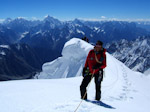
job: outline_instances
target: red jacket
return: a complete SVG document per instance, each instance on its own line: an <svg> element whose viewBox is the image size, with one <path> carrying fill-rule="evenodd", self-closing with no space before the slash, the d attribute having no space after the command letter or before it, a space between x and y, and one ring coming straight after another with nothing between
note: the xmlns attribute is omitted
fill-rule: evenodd
<svg viewBox="0 0 150 112"><path fill-rule="evenodd" d="M94 68L95 70L94 74L96 74L101 70L99 69L104 69L106 66L106 49L102 48L104 49L96 54L97 58L101 63L102 61L102 64L100 64L96 61L95 57L95 53L94 49L90 51L88 55L85 63L85 67L89 67L90 72L93 73Z"/></svg>

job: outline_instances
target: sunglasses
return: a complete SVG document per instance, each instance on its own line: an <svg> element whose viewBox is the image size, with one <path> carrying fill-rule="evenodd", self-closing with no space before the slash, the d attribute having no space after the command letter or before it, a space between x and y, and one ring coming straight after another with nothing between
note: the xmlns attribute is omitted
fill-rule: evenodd
<svg viewBox="0 0 150 112"><path fill-rule="evenodd" d="M99 48L103 47L100 45L95 45L95 47Z"/></svg>

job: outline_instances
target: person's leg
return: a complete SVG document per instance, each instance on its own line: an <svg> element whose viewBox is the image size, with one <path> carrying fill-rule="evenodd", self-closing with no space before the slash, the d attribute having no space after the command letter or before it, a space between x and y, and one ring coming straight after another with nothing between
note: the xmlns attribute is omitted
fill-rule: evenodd
<svg viewBox="0 0 150 112"><path fill-rule="evenodd" d="M86 75L88 76L85 76L80 86L81 98L81 99L87 99L86 87L87 87L91 79L91 75ZM85 97L83 96L85 95ZM86 93L86 96L85 94ZM84 98L83 98L83 97L84 97Z"/></svg>
<svg viewBox="0 0 150 112"><path fill-rule="evenodd" d="M95 100L98 100L98 102L101 98L101 81L98 81L99 75L97 75L99 74L95 75L95 83L96 91Z"/></svg>
<svg viewBox="0 0 150 112"><path fill-rule="evenodd" d="M103 79L103 73L101 72L100 74L96 74L95 77L95 83L96 91L95 100L98 100L98 102L101 98L101 83Z"/></svg>

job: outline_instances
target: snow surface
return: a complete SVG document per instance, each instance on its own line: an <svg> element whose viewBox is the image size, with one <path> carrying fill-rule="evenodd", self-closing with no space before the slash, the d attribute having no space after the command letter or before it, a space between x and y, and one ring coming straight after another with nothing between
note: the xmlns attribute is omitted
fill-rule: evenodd
<svg viewBox="0 0 150 112"><path fill-rule="evenodd" d="M1 55L5 55L7 54L3 51L1 52L0 53Z"/></svg>
<svg viewBox="0 0 150 112"><path fill-rule="evenodd" d="M0 82L0 112L74 112L77 107L81 101L79 88L82 80L82 76L79 76L70 78L52 79L26 80L14 81L10 81ZM133 72L122 63L109 54L107 52L107 67L105 70L105 75L104 79L102 83L102 98L100 103L96 104L89 102L83 101L79 108L78 108L77 112L149 112L150 108L150 87L149 89L150 82L150 78L145 76L142 74L137 72ZM66 48L70 49L69 47L77 46L83 49L88 51L91 46L82 41L77 39L72 39L63 47L67 50ZM95 96L95 85L92 79L88 92L88 99L93 101ZM71 53L77 53L75 52L70 52L70 55L65 55L65 51L63 56L59 58L68 58L64 56L70 56L72 57ZM80 57L75 55L74 58L78 60ZM58 59L52 62L52 64L57 62ZM76 67L72 68L73 69ZM60 68L55 68L58 69Z"/></svg>
<svg viewBox="0 0 150 112"><path fill-rule="evenodd" d="M144 74L149 75L150 77L150 68L144 72Z"/></svg>
<svg viewBox="0 0 150 112"><path fill-rule="evenodd" d="M93 48L93 46L86 42L82 40L75 38L73 38L65 44L63 49L62 52L62 57L60 57L55 60L51 62L45 63L42 68L42 72L41 72L38 77L38 74L35 76L41 79L58 78L64 78L69 77L80 76L82 71L82 69L84 65L86 57L87 56L89 51Z"/></svg>

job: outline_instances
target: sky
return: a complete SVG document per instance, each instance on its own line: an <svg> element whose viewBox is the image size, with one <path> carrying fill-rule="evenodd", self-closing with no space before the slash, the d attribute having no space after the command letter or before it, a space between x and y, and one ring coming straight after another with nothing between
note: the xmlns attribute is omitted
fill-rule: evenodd
<svg viewBox="0 0 150 112"><path fill-rule="evenodd" d="M60 20L71 20L76 18L93 20L106 19L123 19L121 20L127 19L131 20L138 19L150 20L150 0L0 0L0 19L12 18L13 19L19 17L24 17L27 19L42 19L47 15L49 15L56 18Z"/></svg>

